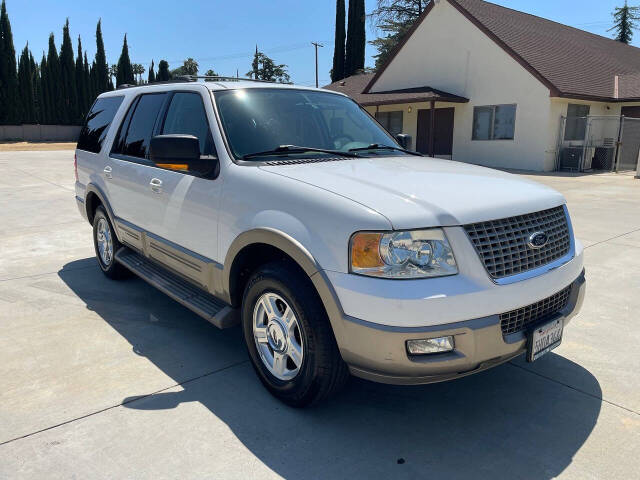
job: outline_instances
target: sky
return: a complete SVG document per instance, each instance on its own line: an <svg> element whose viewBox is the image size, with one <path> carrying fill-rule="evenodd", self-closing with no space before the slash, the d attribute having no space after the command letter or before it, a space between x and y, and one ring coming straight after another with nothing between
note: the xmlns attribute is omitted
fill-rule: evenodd
<svg viewBox="0 0 640 480"><path fill-rule="evenodd" d="M126 32L132 62L142 64L147 69L153 58L157 67L160 58L168 60L171 68L176 68L189 56L199 63L201 74L211 68L221 75L243 75L249 70L256 45L276 62L287 65L293 82L312 86L315 82L315 60L312 42L321 42L325 46L319 49L319 82L321 86L330 83L329 73L332 63L335 14L335 0L200 0L111 0L107 2L63 0L6 0L17 53L28 43L38 62L47 46L49 32L54 32L58 48L62 40L62 26L68 16L74 47L79 34L91 60L95 54L95 31L97 20L101 18L108 64L116 64L121 51L123 37ZM610 36L611 14L615 6L623 4L623 0L493 0L498 4L550 19L604 36ZM366 65L373 67L375 50L367 44ZM368 20L367 25L367 40L375 39L379 33ZM376 0L366 0L367 13L375 8ZM640 31L632 44L640 46Z"/></svg>

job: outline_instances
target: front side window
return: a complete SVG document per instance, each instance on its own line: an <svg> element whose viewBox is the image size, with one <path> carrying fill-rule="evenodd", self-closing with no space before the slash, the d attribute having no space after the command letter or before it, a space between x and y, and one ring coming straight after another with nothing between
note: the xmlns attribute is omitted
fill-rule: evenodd
<svg viewBox="0 0 640 480"><path fill-rule="evenodd" d="M577 141L584 140L585 138L587 122L587 118L590 112L590 105L570 104L568 106L564 138L565 141Z"/></svg>
<svg viewBox="0 0 640 480"><path fill-rule="evenodd" d="M162 93L160 94L146 94L141 96L135 106L132 114L129 119L125 117L120 135L120 141L118 145L114 144L118 149L117 153L129 156L143 158L147 158L149 144L154 130L155 123L166 96L166 94Z"/></svg>
<svg viewBox="0 0 640 480"><path fill-rule="evenodd" d="M390 112L376 112L375 117L386 130L394 136L398 134L402 133L403 125L403 111L392 111Z"/></svg>
<svg viewBox="0 0 640 480"><path fill-rule="evenodd" d="M347 152L352 149L365 148L373 144L399 147L394 139L380 127L378 123L349 98L338 94L292 89L266 88L247 88L249 89L223 90L214 92L220 118L229 145L235 157L239 158L252 153L269 151L285 145L291 145ZM399 155L397 151L376 150L372 155Z"/></svg>
<svg viewBox="0 0 640 480"><path fill-rule="evenodd" d="M201 155L215 155L212 136L210 132L208 121L201 96L196 93L177 92L173 95L164 122L162 130L162 134L183 134L192 135L199 139Z"/></svg>
<svg viewBox="0 0 640 480"><path fill-rule="evenodd" d="M508 104L504 105L499 105L474 107L473 129L472 140L510 140L514 139L515 129L516 105Z"/></svg>
<svg viewBox="0 0 640 480"><path fill-rule="evenodd" d="M86 123L82 129L78 141L77 148L83 150L94 153L99 153L112 121L124 98L123 96L110 96L108 97L98 98L93 105L87 116Z"/></svg>

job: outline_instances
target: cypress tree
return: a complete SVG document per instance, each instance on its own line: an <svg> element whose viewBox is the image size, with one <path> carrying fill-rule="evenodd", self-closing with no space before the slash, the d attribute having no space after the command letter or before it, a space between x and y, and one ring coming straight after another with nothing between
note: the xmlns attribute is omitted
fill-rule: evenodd
<svg viewBox="0 0 640 480"><path fill-rule="evenodd" d="M62 76L60 62L57 50L55 44L54 34L52 32L49 37L49 46L47 58L47 65L48 71L46 88L50 104L50 116L49 121L53 124L57 124L64 123L64 118L63 111L65 107L62 95Z"/></svg>
<svg viewBox="0 0 640 480"><path fill-rule="evenodd" d="M18 88L17 67L15 50L13 42L12 32L9 18L7 13L5 0L3 0L0 9L0 37L2 37L0 56L0 104L4 105L7 107L0 109L0 123L11 124L19 124L21 120L21 105Z"/></svg>
<svg viewBox="0 0 640 480"><path fill-rule="evenodd" d="M345 63L345 69L344 73L345 77L351 76L360 70L364 69L366 39L365 30L365 13L364 0L350 0L348 12L348 26L346 42Z"/></svg>
<svg viewBox="0 0 640 480"><path fill-rule="evenodd" d="M22 123L27 123L29 124L36 123L35 112L33 77L29 55L28 42L20 56L18 68L18 79L22 116Z"/></svg>
<svg viewBox="0 0 640 480"><path fill-rule="evenodd" d="M116 86L124 84L135 84L135 82L132 65L131 64L128 51L127 37L125 33L124 40L122 50L117 66Z"/></svg>
<svg viewBox="0 0 640 480"><path fill-rule="evenodd" d="M94 101L95 96L92 85L90 72L90 68L88 63L87 54L85 50L84 54L83 77L84 86L86 94L85 107L85 116Z"/></svg>
<svg viewBox="0 0 640 480"><path fill-rule="evenodd" d="M334 46L333 67L331 73L331 79L333 83L344 78L345 56L345 0L337 0L336 5L335 41Z"/></svg>
<svg viewBox="0 0 640 480"><path fill-rule="evenodd" d="M169 69L169 65L167 61L162 59L159 63L158 73L156 79L158 81L168 81L170 78Z"/></svg>
<svg viewBox="0 0 640 480"><path fill-rule="evenodd" d="M35 122L40 124L41 120L41 105L42 101L41 90L41 85L40 70L37 63L36 63L32 53L30 51L29 56L30 66L33 77L34 101L34 108Z"/></svg>
<svg viewBox="0 0 640 480"><path fill-rule="evenodd" d="M61 117L64 124L72 124L76 123L79 115L75 68L74 54L69 31L69 21L68 17L63 28L63 41L61 46L60 55L61 81L62 88L61 90L63 106L63 110L61 113Z"/></svg>
<svg viewBox="0 0 640 480"><path fill-rule="evenodd" d="M152 61L151 65L149 69L148 76L148 83L154 83L156 79L155 80L154 63L153 58Z"/></svg>
<svg viewBox="0 0 640 480"><path fill-rule="evenodd" d="M95 70L95 90L96 96L103 92L107 91L109 82L107 61L101 29L101 21L99 19L96 30L96 41Z"/></svg>
<svg viewBox="0 0 640 480"><path fill-rule="evenodd" d="M250 77L255 78L253 79L258 79L259 71L259 60L260 58L259 54L258 47L256 44L256 47L254 57L252 63L252 68Z"/></svg>
<svg viewBox="0 0 640 480"><path fill-rule="evenodd" d="M48 67L44 51L42 57L40 64L40 124L50 124L50 113L51 109L48 86L49 82L48 76Z"/></svg>

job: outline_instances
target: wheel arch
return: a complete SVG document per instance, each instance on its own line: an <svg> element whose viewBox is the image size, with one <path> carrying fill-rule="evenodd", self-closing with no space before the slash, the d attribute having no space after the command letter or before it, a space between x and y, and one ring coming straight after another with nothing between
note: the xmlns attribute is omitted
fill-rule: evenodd
<svg viewBox="0 0 640 480"><path fill-rule="evenodd" d="M96 210L99 205L102 205L106 212L113 227L115 235L119 239L114 216L110 203L109 203L105 194L99 187L94 184L88 184L86 188L85 201L85 207L87 218L90 224L93 224L94 215Z"/></svg>

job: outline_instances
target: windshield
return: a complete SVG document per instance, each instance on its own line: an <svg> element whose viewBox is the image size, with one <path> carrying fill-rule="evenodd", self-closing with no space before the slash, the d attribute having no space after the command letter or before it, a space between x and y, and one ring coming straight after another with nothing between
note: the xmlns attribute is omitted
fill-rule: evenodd
<svg viewBox="0 0 640 480"><path fill-rule="evenodd" d="M214 94L223 128L234 157L239 158L259 152L267 152L286 145L291 145L344 152L354 149L362 149L374 144L398 147L394 139L373 119L352 100L341 95L315 91L268 88L243 89L216 91ZM391 152L387 150L376 150L374 154L385 155L398 155L398 152ZM305 151L283 151L282 155L304 155ZM315 156L331 153L313 152Z"/></svg>

